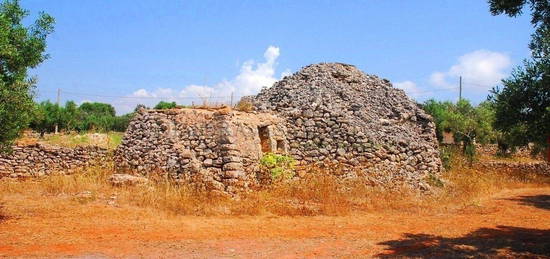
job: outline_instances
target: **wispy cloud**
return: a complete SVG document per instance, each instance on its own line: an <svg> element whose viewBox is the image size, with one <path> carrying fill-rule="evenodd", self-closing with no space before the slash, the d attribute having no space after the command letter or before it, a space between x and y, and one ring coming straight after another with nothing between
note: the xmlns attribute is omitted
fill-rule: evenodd
<svg viewBox="0 0 550 259"><path fill-rule="evenodd" d="M416 83L406 80L408 81L397 82L393 84L395 87L403 90L406 92L408 96L414 99L418 99L420 98L431 94L431 92L429 91L424 90L418 87Z"/></svg>
<svg viewBox="0 0 550 259"><path fill-rule="evenodd" d="M479 91L486 91L496 85L507 75L512 63L510 58L507 54L485 50L479 50L465 54L458 58L457 64L453 65L445 72L440 72L440 71L432 73L430 77L430 83L435 86L441 88L448 88L457 87L458 78L462 76L465 85L470 87Z"/></svg>
<svg viewBox="0 0 550 259"><path fill-rule="evenodd" d="M183 104L189 104L192 102L204 102L225 103L229 102L231 94L234 96L234 101L243 96L255 94L259 92L264 87L271 87L277 80L286 75L290 74L290 70L286 70L278 77L276 77L277 60L280 55L280 48L273 46L269 46L264 53L264 58L263 62L257 62L253 60L249 60L243 63L238 74L232 80L223 80L216 84L212 85L197 85L193 84L185 86L179 89L169 88L158 88L153 90L139 89L121 99L114 102L117 111L123 113L130 112L138 104L143 104L149 106L153 106L161 100L168 101L174 101Z"/></svg>

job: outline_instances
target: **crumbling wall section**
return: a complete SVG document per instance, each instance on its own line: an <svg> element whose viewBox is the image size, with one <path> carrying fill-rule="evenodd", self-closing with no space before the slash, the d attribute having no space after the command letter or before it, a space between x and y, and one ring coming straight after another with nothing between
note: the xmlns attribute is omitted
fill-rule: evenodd
<svg viewBox="0 0 550 259"><path fill-rule="evenodd" d="M258 128L276 122L275 117L241 113L228 110L180 109L170 110L141 110L130 123L122 143L115 152L115 158L118 169L124 171L130 171L144 175L155 173L167 175L176 180L196 184L203 188L217 190L225 192L233 192L239 189L246 189L256 183L257 163L262 154L258 134Z"/></svg>

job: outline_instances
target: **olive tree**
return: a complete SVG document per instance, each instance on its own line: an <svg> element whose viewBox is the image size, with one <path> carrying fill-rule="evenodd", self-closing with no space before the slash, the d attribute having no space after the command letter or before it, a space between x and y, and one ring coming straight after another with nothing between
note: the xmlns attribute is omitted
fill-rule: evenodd
<svg viewBox="0 0 550 259"><path fill-rule="evenodd" d="M23 19L30 13L26 10L22 9L17 0L7 0L0 3L0 151L7 150L23 129L27 127L34 109L33 90L37 79L28 75L28 69L36 67L49 57L45 53L47 36L53 32L54 18L44 13L40 13L34 23L29 26L24 26Z"/></svg>

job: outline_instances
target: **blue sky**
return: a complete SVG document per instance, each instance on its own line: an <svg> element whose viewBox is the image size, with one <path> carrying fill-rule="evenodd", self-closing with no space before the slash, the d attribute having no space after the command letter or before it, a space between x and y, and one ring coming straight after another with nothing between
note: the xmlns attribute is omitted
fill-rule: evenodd
<svg viewBox="0 0 550 259"><path fill-rule="evenodd" d="M529 14L516 18L490 15L486 1L463 0L403 1L295 1L160 1L22 0L21 4L35 14L42 9L57 19L56 32L48 39L48 52L52 57L31 73L38 76L38 100L55 99L56 89L61 88L62 100L110 102L115 106L119 113L128 112L138 103L151 105L161 100L173 100L179 103L227 101L232 92L237 96L258 92L262 85L271 84L285 74L294 72L308 64L322 62L342 62L355 65L365 72L389 79L398 87L403 88L416 100L422 101L428 98L455 100L457 96L458 76L464 76L464 96L476 102L484 100L490 87L494 86L525 58L529 57L528 43L532 29L529 23Z"/></svg>

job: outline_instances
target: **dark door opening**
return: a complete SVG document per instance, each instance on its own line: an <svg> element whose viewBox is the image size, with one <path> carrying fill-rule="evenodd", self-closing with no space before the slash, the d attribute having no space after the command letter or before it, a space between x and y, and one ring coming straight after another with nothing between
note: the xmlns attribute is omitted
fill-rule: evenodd
<svg viewBox="0 0 550 259"><path fill-rule="evenodd" d="M282 153L286 152L285 151L285 148L284 141L282 140L277 140L276 143L277 152Z"/></svg>
<svg viewBox="0 0 550 259"><path fill-rule="evenodd" d="M262 152L267 153L267 152L271 152L271 148L269 138L269 131L267 126L263 126L265 127L258 127L258 132L260 140L261 148Z"/></svg>

